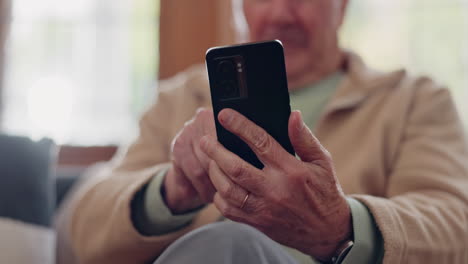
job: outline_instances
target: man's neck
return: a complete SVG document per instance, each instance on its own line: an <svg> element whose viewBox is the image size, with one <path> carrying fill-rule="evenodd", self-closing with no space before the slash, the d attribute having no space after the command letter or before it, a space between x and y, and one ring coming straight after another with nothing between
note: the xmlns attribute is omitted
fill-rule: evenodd
<svg viewBox="0 0 468 264"><path fill-rule="evenodd" d="M344 52L341 51L336 53L334 57L329 59L318 68L314 69L306 74L302 74L299 76L288 76L288 86L290 91L298 90L311 84L317 83L319 81L342 68L344 59Z"/></svg>

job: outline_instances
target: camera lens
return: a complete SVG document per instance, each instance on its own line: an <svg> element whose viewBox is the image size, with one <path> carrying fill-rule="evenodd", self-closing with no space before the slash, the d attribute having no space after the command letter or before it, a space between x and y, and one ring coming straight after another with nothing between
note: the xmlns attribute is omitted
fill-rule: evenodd
<svg viewBox="0 0 468 264"><path fill-rule="evenodd" d="M238 85L238 75L236 65L233 60L223 59L218 62L217 67L217 91L222 99L232 99L240 97L240 91Z"/></svg>
<svg viewBox="0 0 468 264"><path fill-rule="evenodd" d="M234 97L238 97L238 90L236 84L237 83L233 80L225 80L220 83L220 86L224 97L229 98Z"/></svg>
<svg viewBox="0 0 468 264"><path fill-rule="evenodd" d="M229 60L222 60L218 65L218 72L223 75L226 76L230 76L231 74L233 78L236 75L234 75L236 71L235 66L233 62Z"/></svg>

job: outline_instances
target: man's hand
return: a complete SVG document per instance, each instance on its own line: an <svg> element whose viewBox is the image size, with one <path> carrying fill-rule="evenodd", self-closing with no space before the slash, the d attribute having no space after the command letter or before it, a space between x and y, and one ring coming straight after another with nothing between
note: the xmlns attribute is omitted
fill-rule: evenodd
<svg viewBox="0 0 468 264"><path fill-rule="evenodd" d="M295 248L320 260L330 260L342 241L351 238L352 230L350 209L336 177L330 155L313 135L303 122L299 112L292 112L289 122L289 137L294 148L301 160L297 159L286 151L268 134L262 129L240 114L228 108L219 113L218 118L221 124L248 144L265 166L261 171L226 149L212 136L206 136L201 139L201 148L211 160L209 167L209 176L217 192L214 197L214 203L224 216L235 221L246 223L258 229L280 243Z"/></svg>
<svg viewBox="0 0 468 264"><path fill-rule="evenodd" d="M187 122L174 139L172 145L172 165L167 174L164 181L164 198L167 205L173 213L182 213L198 207L206 203L212 203L215 190L208 176L209 159L200 148L199 142L201 137L208 135L215 137L215 129L213 113L211 110L203 109L199 109L193 119Z"/></svg>

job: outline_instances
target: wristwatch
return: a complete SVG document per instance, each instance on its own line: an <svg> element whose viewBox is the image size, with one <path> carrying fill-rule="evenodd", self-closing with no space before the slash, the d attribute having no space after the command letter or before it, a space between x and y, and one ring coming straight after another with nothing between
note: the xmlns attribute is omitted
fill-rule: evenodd
<svg viewBox="0 0 468 264"><path fill-rule="evenodd" d="M343 242L336 252L334 256L331 259L329 263L330 264L338 264L342 263L344 259L352 248L354 244L355 243L351 240L346 240L348 241Z"/></svg>

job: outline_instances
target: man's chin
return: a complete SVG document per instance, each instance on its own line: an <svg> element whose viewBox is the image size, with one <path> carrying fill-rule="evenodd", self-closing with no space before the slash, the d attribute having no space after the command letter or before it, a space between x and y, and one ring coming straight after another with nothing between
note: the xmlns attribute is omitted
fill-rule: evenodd
<svg viewBox="0 0 468 264"><path fill-rule="evenodd" d="M306 57L308 56L303 53L286 53L285 51L285 62L288 73L291 72L291 74L292 74L303 68L303 63L305 59L309 59Z"/></svg>

